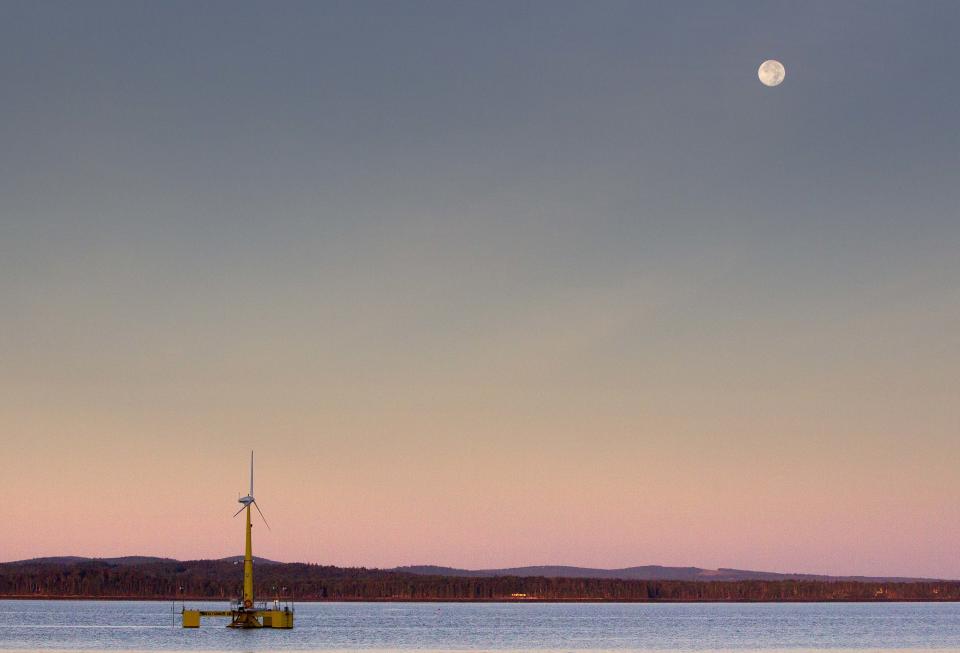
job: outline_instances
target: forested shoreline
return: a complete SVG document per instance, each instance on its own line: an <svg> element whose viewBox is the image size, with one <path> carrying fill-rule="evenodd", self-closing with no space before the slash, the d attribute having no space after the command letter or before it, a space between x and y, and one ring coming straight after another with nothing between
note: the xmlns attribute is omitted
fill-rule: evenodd
<svg viewBox="0 0 960 653"><path fill-rule="evenodd" d="M888 582L827 581L794 580L702 581L627 580L583 578L433 576L364 568L344 568L312 564L262 562L255 567L257 597L267 599L275 596L302 601L619 601L623 602L680 601L770 602L775 601L960 601L960 581ZM21 562L0 564L0 598L189 599L228 600L240 594L241 567L232 560L169 561L120 564L97 559L65 562Z"/></svg>

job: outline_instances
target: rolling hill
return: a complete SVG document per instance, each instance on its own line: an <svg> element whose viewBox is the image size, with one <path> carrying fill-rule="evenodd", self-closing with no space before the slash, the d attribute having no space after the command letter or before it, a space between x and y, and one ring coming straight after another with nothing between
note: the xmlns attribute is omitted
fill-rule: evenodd
<svg viewBox="0 0 960 653"><path fill-rule="evenodd" d="M392 570L338 567L257 559L255 578L257 597L285 596L301 600L328 601L667 601L877 601L904 600L960 601L960 582L905 579L871 579L779 574L727 569L710 570L653 566L609 570L574 567L546 566L480 570L467 570L434 566L410 567ZM242 576L236 555L225 559L183 561L151 557L88 558L65 556L0 563L0 598L203 599L228 600L239 596Z"/></svg>
<svg viewBox="0 0 960 653"><path fill-rule="evenodd" d="M471 570L429 565L396 567L392 571L429 576L446 576L484 578L503 577L585 578L598 579L692 581L723 581L727 582L757 580L771 581L786 580L878 582L919 582L933 579L902 577L837 576L797 573L782 573L733 569L729 568L709 569L694 567L674 567L655 565L638 566L616 569L607 569L566 566L531 566L510 568Z"/></svg>

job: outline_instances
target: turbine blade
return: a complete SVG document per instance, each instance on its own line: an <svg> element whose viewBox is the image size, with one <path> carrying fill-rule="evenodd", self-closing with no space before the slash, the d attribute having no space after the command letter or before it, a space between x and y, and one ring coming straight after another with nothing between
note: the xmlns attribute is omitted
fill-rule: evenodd
<svg viewBox="0 0 960 653"><path fill-rule="evenodd" d="M244 506L233 515L233 517L235 517L242 513L246 506Z"/></svg>
<svg viewBox="0 0 960 653"><path fill-rule="evenodd" d="M254 496L253 491L253 451L251 451L250 475L250 490L249 494L251 497Z"/></svg>
<svg viewBox="0 0 960 653"><path fill-rule="evenodd" d="M271 530L268 523L258 505L255 500L253 503L268 529L269 530Z"/></svg>

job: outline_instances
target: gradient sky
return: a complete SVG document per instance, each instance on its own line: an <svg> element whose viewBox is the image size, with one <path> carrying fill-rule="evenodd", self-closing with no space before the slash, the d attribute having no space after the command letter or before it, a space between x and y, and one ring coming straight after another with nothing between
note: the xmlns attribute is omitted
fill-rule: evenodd
<svg viewBox="0 0 960 653"><path fill-rule="evenodd" d="M232 518L251 447L258 451L258 499L274 529L256 528L255 552L270 558L372 566L428 563L475 567L560 563L609 567L658 564L855 574L960 577L960 86L960 3L950 2L156 2L2 2L0 15L0 494L4 499L0 561L52 554L218 557L242 552L242 524ZM787 81L773 90L760 85L755 70L768 57L784 61Z"/></svg>

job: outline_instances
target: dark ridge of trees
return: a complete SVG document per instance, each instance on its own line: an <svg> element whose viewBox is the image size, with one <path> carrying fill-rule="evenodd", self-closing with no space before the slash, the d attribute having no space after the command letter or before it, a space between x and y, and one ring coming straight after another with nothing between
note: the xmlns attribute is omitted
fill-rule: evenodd
<svg viewBox="0 0 960 653"><path fill-rule="evenodd" d="M270 600L281 587L285 597L300 600L496 601L501 600L602 601L884 601L899 600L960 601L960 581L893 582L821 581L799 580L699 581L655 581L582 578L429 576L363 568L348 568L298 563L263 563L254 565L257 597ZM233 599L241 593L242 565L229 561L164 561L124 564L100 560L0 563L0 597L46 598Z"/></svg>

